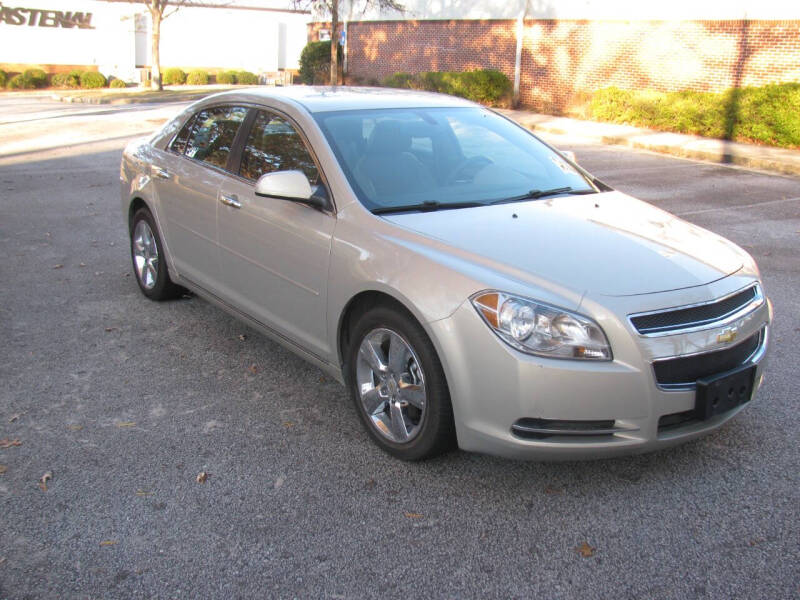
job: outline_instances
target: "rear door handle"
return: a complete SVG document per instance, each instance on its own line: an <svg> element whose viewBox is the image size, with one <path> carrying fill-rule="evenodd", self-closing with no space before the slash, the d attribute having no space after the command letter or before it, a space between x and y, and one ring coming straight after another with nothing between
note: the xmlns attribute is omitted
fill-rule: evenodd
<svg viewBox="0 0 800 600"><path fill-rule="evenodd" d="M242 205L238 199L236 195L220 194L219 198L222 203L233 208L239 209Z"/></svg>
<svg viewBox="0 0 800 600"><path fill-rule="evenodd" d="M153 166L152 171L154 176L163 179L170 179L171 177L170 173L165 169L157 166Z"/></svg>

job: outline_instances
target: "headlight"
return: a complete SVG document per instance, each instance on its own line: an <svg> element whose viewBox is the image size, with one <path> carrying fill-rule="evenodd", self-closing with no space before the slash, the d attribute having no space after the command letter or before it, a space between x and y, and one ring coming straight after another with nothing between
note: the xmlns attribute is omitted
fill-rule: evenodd
<svg viewBox="0 0 800 600"><path fill-rule="evenodd" d="M502 339L514 348L527 353L545 357L590 360L611 360L612 356L611 350L603 330L592 320L582 315L501 292L492 291L479 293L470 300L489 327Z"/></svg>

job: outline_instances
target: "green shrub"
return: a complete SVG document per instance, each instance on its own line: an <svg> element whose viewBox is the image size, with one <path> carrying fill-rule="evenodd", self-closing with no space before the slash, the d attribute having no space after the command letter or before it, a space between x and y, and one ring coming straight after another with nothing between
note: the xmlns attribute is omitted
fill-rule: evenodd
<svg viewBox="0 0 800 600"><path fill-rule="evenodd" d="M109 87L114 88L126 88L127 86L126 82L120 79L114 79L110 82Z"/></svg>
<svg viewBox="0 0 800 600"><path fill-rule="evenodd" d="M162 83L165 85L182 85L185 83L187 75L184 71L179 68L173 68L175 67L165 69L162 79Z"/></svg>
<svg viewBox="0 0 800 600"><path fill-rule="evenodd" d="M4 70L0 70L0 88L5 87L7 82L7 74Z"/></svg>
<svg viewBox="0 0 800 600"><path fill-rule="evenodd" d="M46 72L40 69L26 69L22 74L25 78L31 82L34 88L42 88L47 87L48 83L48 78Z"/></svg>
<svg viewBox="0 0 800 600"><path fill-rule="evenodd" d="M67 73L58 73L53 75L51 79L51 85L55 87L76 88L80 86L80 73L78 70L77 75L75 71Z"/></svg>
<svg viewBox="0 0 800 600"><path fill-rule="evenodd" d="M217 83L222 84L233 84L237 83L236 75L236 71L226 71L217 73L216 79Z"/></svg>
<svg viewBox="0 0 800 600"><path fill-rule="evenodd" d="M107 85L106 78L101 73L92 71L86 71L81 73L80 78L80 87L87 89L101 88Z"/></svg>
<svg viewBox="0 0 800 600"><path fill-rule="evenodd" d="M632 91L611 87L595 91L590 103L590 115L593 119L627 124L661 130L748 142L756 142L785 147L800 147L800 82L733 89L718 93L683 91L676 92Z"/></svg>
<svg viewBox="0 0 800 600"><path fill-rule="evenodd" d="M254 73L247 71L242 70L236 72L236 83L242 85L259 85L258 77Z"/></svg>
<svg viewBox="0 0 800 600"><path fill-rule="evenodd" d="M386 77L383 82L384 87L407 89L413 88L414 80L414 76L406 72L397 72Z"/></svg>
<svg viewBox="0 0 800 600"><path fill-rule="evenodd" d="M309 85L318 84L325 84L329 82L330 78L330 65L331 41L320 41L318 42L310 42L304 47L301 53L299 63L299 76L302 82ZM337 48L339 63L341 65L343 54L341 45L337 44Z"/></svg>
<svg viewBox="0 0 800 600"><path fill-rule="evenodd" d="M209 81L209 75L206 71L200 70L194 70L189 72L186 79L186 83L189 85L207 85Z"/></svg>
<svg viewBox="0 0 800 600"><path fill-rule="evenodd" d="M34 89L33 83L22 74L17 74L9 79L6 86L10 89Z"/></svg>
<svg viewBox="0 0 800 600"><path fill-rule="evenodd" d="M454 95L485 104L494 105L507 102L510 98L512 85L507 76L497 70L478 70L463 72L423 72L413 75L403 72L399 72L389 76L384 80L383 85L389 87L423 90Z"/></svg>

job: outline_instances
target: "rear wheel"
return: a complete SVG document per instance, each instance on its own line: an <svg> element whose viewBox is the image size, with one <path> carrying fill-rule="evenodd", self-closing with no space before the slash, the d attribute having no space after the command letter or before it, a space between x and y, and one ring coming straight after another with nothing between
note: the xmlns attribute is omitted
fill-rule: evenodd
<svg viewBox="0 0 800 600"><path fill-rule="evenodd" d="M420 325L410 316L388 307L377 307L367 312L358 319L353 329L347 367L348 381L356 408L363 423L377 444L392 455L405 460L419 460L432 457L452 449L455 444L454 427L449 393L441 364L430 340Z"/></svg>
<svg viewBox="0 0 800 600"><path fill-rule="evenodd" d="M153 216L147 208L141 208L134 214L131 230L131 254L134 271L140 288L143 294L153 300L160 301L179 297L184 293L184 289L171 281L163 254L163 246Z"/></svg>

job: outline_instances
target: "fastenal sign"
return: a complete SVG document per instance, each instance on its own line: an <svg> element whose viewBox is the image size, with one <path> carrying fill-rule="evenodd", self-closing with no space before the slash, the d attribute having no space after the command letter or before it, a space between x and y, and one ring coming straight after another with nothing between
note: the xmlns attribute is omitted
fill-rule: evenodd
<svg viewBox="0 0 800 600"><path fill-rule="evenodd" d="M95 29L91 24L92 13L88 12L53 10L45 10L32 8L12 7L4 6L0 2L0 23L19 26L57 27L66 28Z"/></svg>

